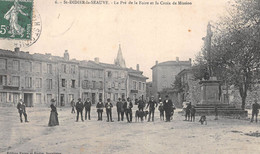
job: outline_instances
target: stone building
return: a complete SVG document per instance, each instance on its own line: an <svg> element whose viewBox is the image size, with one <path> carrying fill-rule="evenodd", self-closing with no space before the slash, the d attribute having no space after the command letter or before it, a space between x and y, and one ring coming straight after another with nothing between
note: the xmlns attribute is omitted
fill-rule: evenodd
<svg viewBox="0 0 260 154"><path fill-rule="evenodd" d="M190 68L191 66L191 59L188 60L190 61L180 61L178 57L177 56L176 61L168 61L160 63L159 64L157 60L155 64L151 69L152 69L152 80L153 94L157 99L160 95L160 93L164 90L162 89L167 89L172 88L175 80L175 76L181 71L184 69Z"/></svg>
<svg viewBox="0 0 260 154"><path fill-rule="evenodd" d="M143 76L143 72L139 70L139 64L137 70L126 68L125 61L122 55L121 47L119 46L118 54L114 64L101 63L97 57L94 61L79 61L74 59L70 59L68 51L65 51L63 57L55 56L48 54L29 54L29 52L20 51L19 48L15 48L15 51L4 50L0 50L0 106L11 106L17 104L17 103L21 97L27 106L31 107L36 106L49 106L52 98L56 100L57 106L70 106L71 99L75 99L75 102L79 98L85 99L89 97L94 105L99 99L105 100L110 97L113 101L117 101L118 98L125 98L129 97L133 99L138 98L139 96L143 97L146 95L145 86L147 77Z"/></svg>

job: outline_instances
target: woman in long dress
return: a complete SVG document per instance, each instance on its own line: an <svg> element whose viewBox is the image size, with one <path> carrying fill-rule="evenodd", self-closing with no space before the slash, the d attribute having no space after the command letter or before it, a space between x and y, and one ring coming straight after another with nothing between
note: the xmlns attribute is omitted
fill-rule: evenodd
<svg viewBox="0 0 260 154"><path fill-rule="evenodd" d="M55 100L52 99L51 102L52 100L52 104L50 105L51 109L50 118L49 117L49 122L48 126L54 126L59 125L58 116L57 110L55 106L54 105Z"/></svg>

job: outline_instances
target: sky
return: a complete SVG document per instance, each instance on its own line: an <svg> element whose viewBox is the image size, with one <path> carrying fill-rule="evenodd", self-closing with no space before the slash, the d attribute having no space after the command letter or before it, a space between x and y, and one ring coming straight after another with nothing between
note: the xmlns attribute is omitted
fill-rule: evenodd
<svg viewBox="0 0 260 154"><path fill-rule="evenodd" d="M70 57L79 60L94 60L95 57L99 57L100 61L106 63L113 63L117 53L119 44L121 44L122 52L126 62L127 67L136 68L136 64L140 64L140 69L143 71L145 76L149 77L148 81L152 81L152 72L151 67L154 66L156 59L159 63L165 61L176 60L176 56L182 61L192 58L193 61L195 56L200 50L203 44L202 38L206 35L207 22L211 21L215 21L226 12L226 8L228 0L190 0L192 5L181 6L153 5L104 5L78 5L74 4L68 5L54 3L55 0L34 0L34 9L38 11L42 22L42 31L40 37L32 46L25 48L21 48L22 51L28 51L31 53L50 53L56 56L63 56L64 51L68 50ZM13 50L15 41L3 39L0 39L0 48L5 49Z"/></svg>

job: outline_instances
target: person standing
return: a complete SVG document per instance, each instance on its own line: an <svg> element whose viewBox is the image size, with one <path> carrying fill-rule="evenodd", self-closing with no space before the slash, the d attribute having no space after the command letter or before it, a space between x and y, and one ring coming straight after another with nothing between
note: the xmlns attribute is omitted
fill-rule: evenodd
<svg viewBox="0 0 260 154"><path fill-rule="evenodd" d="M72 109L71 113L75 113L75 104L74 99L72 99L71 104Z"/></svg>
<svg viewBox="0 0 260 154"><path fill-rule="evenodd" d="M123 107L124 107L125 112L127 120L129 123L132 122L132 109L133 105L130 99L131 98L127 98L127 101L125 102Z"/></svg>
<svg viewBox="0 0 260 154"><path fill-rule="evenodd" d="M148 103L146 109L149 107L149 115L148 122L150 122L151 115L152 113L152 121L154 121L154 116L155 106L156 104L156 108L158 106L157 102L154 100L154 96L151 96L151 99Z"/></svg>
<svg viewBox="0 0 260 154"><path fill-rule="evenodd" d="M102 121L102 116L104 105L101 98L100 100L99 98L99 101L96 106L98 114L98 122L99 120Z"/></svg>
<svg viewBox="0 0 260 154"><path fill-rule="evenodd" d="M191 120L191 121L195 122L195 116L196 110L194 105L192 105L190 110Z"/></svg>
<svg viewBox="0 0 260 154"><path fill-rule="evenodd" d="M79 98L77 103L76 103L77 117L76 122L78 122L79 114L81 115L81 120L84 121L83 118L83 112L82 114L84 107L84 105L82 101L81 102L81 98Z"/></svg>
<svg viewBox="0 0 260 154"><path fill-rule="evenodd" d="M257 102L257 100L255 100L254 104L252 106L252 115L251 122L253 122L254 120L254 115L255 117L255 122L257 123L257 118L260 106L259 105Z"/></svg>
<svg viewBox="0 0 260 154"><path fill-rule="evenodd" d="M164 121L164 112L163 103L161 98L159 98L159 105L158 109L160 112L160 120Z"/></svg>
<svg viewBox="0 0 260 154"><path fill-rule="evenodd" d="M166 116L166 122L170 122L171 113L173 110L173 105L172 101L168 98L168 95L166 95L166 98L163 103L164 108Z"/></svg>
<svg viewBox="0 0 260 154"><path fill-rule="evenodd" d="M91 102L89 98L88 97L84 104L85 110L85 120L87 120L87 115L88 113L88 118L90 121L90 116L91 106Z"/></svg>
<svg viewBox="0 0 260 154"><path fill-rule="evenodd" d="M48 126L54 126L59 125L58 116L57 110L55 106L54 105L55 100L53 98L51 101L51 106L50 104L51 110L49 121Z"/></svg>
<svg viewBox="0 0 260 154"><path fill-rule="evenodd" d="M113 106L112 103L111 103L109 98L108 97L107 102L105 105L107 117L107 121L108 123L110 118L110 122L114 122L112 119L112 110Z"/></svg>
<svg viewBox="0 0 260 154"><path fill-rule="evenodd" d="M139 111L143 111L144 106L145 108L144 100L143 102L142 97L139 97L139 99L137 103L138 103L138 107Z"/></svg>
<svg viewBox="0 0 260 154"><path fill-rule="evenodd" d="M24 114L25 122L30 122L27 120L26 107L23 101L22 100L21 98L17 105L18 112L20 116L20 118L21 124L23 122L22 118L22 114L23 116Z"/></svg>
<svg viewBox="0 0 260 154"><path fill-rule="evenodd" d="M191 106L191 102L189 102L186 108L185 115L185 121L189 121L190 119L190 114ZM188 118L188 119L187 120L187 118Z"/></svg>
<svg viewBox="0 0 260 154"><path fill-rule="evenodd" d="M120 114L121 116L121 120L122 122L124 118L124 114L123 101L122 103L121 98L118 98L118 102L116 104L118 117L118 121L120 121Z"/></svg>

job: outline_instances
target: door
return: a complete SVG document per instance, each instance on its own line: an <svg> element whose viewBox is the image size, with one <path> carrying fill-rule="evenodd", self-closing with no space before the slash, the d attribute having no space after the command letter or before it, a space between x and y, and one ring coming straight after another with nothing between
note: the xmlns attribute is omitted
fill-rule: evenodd
<svg viewBox="0 0 260 154"><path fill-rule="evenodd" d="M28 93L24 93L24 102L27 108L28 107L33 107L33 98L32 100L33 94Z"/></svg>
<svg viewBox="0 0 260 154"><path fill-rule="evenodd" d="M60 106L64 106L65 104L65 95L63 94L61 94L60 99Z"/></svg>
<svg viewBox="0 0 260 154"><path fill-rule="evenodd" d="M94 98L96 97L95 93L92 93L92 104L95 104L96 103L96 99Z"/></svg>

